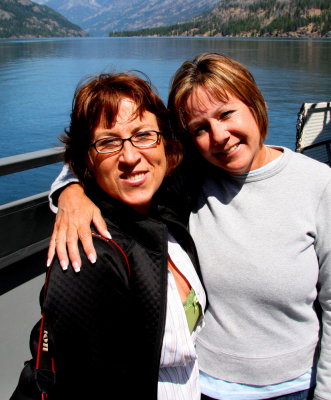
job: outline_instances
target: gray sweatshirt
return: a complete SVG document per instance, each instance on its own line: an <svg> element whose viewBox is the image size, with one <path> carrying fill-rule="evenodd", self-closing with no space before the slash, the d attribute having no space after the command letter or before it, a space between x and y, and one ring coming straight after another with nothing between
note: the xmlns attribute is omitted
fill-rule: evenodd
<svg viewBox="0 0 331 400"><path fill-rule="evenodd" d="M284 154L271 169L246 176L223 176L206 178L196 208L191 214L189 226L197 247L204 281L208 293L209 307L205 315L206 326L199 336L197 347L200 369L210 375L226 381L255 385L269 385L293 379L308 371L314 364L314 355L318 347L320 328L314 304L317 294L323 310L323 331L320 357L318 361L316 399L331 399L331 167L282 147Z"/></svg>

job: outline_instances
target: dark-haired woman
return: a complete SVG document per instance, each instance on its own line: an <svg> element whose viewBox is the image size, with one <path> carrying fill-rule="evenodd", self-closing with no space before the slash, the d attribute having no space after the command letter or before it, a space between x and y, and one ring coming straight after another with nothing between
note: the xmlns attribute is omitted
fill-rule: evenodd
<svg viewBox="0 0 331 400"><path fill-rule="evenodd" d="M199 373L194 343L202 326L205 297L199 278L198 262L193 241L185 228L169 210L158 207L157 197L162 195L162 180L176 167L181 158L180 145L172 138L165 107L148 82L133 74L120 73L94 77L79 87L75 94L70 126L63 140L66 144L65 160L84 185L85 190L98 205L113 237L113 242L94 237L93 241L97 255L97 261L92 266L81 248L80 254L84 267L78 275L71 268L64 274L57 259L49 269L45 286L41 296L45 327L37 324L31 335L33 358L23 369L20 380L11 400L45 399L47 395L39 393L44 383L39 379L43 361L40 355L46 347L55 367L55 382L47 393L49 400L139 399L152 400L180 399L187 400L200 400ZM47 344L38 353L37 342L40 335L47 335Z"/></svg>

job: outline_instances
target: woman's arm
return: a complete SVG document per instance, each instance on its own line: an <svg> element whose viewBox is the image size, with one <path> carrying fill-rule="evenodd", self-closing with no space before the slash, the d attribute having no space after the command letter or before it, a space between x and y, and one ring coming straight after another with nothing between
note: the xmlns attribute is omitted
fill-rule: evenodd
<svg viewBox="0 0 331 400"><path fill-rule="evenodd" d="M69 164L63 164L62 170L53 183L52 183L49 195L49 201L51 210L55 213L57 213L58 207L57 208L58 201L58 197L63 190L69 185L73 183L79 183L79 181L77 177L73 174L68 165Z"/></svg>
<svg viewBox="0 0 331 400"><path fill-rule="evenodd" d="M82 187L78 184L74 184L65 188L58 198L58 210L48 252L47 266L49 266L56 252L61 266L63 270L67 269L69 263L68 254L70 259L72 266L77 273L80 269L81 265L81 259L78 248L78 238L82 243L83 249L91 263L95 263L96 257L96 253L93 245L91 233L91 222L100 234L106 238L111 238L104 220L98 207L86 196Z"/></svg>
<svg viewBox="0 0 331 400"><path fill-rule="evenodd" d="M81 269L81 259L78 249L78 241L81 241L84 250L91 263L95 263L96 254L91 237L91 224L93 224L96 230L105 238L111 238L110 234L99 210L91 200L85 195L84 190L74 175L70 171L65 165L60 174L52 186L50 196L50 205L52 210L57 213L56 220L49 247L47 261L49 267L56 252L63 270L67 270L69 263L69 259L74 270L77 272ZM187 222L191 207L200 178L197 174L192 172L193 168L189 159L187 159L175 172L172 177L167 179L167 191L163 193L162 200L168 208L172 208L180 220L185 223Z"/></svg>
<svg viewBox="0 0 331 400"><path fill-rule="evenodd" d="M330 223L331 219L331 179L321 198L317 214L317 235L315 247L319 262L319 278L318 282L319 288L319 293L318 298L322 311L322 316L321 320L322 326L322 333L320 355L317 367L317 382L314 399L318 400L322 400L330 398L331 388L331 227Z"/></svg>
<svg viewBox="0 0 331 400"><path fill-rule="evenodd" d="M111 238L110 234L98 208L85 194L83 189L76 178L65 165L60 174L52 185L51 191L49 196L51 209L57 213L54 228L49 247L47 261L47 267L51 264L56 251L59 260L63 270L67 269L69 264L69 258L76 273L80 270L81 264L81 259L78 249L78 239L82 242L83 248L90 261L94 263L96 259L96 253L93 245L90 226L93 224L95 228L100 234L106 238Z"/></svg>

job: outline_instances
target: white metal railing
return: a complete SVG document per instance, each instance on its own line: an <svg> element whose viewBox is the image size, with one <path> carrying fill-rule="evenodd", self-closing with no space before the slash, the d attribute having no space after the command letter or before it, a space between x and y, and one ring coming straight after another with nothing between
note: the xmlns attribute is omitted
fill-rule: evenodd
<svg viewBox="0 0 331 400"><path fill-rule="evenodd" d="M321 102L317 103L303 103L298 115L297 125L296 146L296 151L318 160L327 164L331 167L331 102Z"/></svg>

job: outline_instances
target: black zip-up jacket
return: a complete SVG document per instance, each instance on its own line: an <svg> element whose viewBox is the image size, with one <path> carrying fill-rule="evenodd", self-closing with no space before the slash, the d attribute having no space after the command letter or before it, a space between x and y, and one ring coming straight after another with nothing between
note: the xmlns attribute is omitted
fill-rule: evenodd
<svg viewBox="0 0 331 400"><path fill-rule="evenodd" d="M115 242L121 246L129 261L130 272L121 253L101 239L94 238L94 245L97 252L97 264L90 264L81 248L82 267L80 273L75 273L71 267L64 273L56 260L49 272L46 296L42 291L41 301L48 329L49 351L55 357L56 382L48 398L49 400L122 399L140 398L146 400L157 400L158 373L166 315L167 281L167 234L169 230L190 257L200 277L197 255L193 241L185 227L171 211L160 206L155 209L154 217L145 217L134 212L131 208L102 195L98 200L94 199L100 208ZM10 400L36 400L41 398L35 384L33 373L36 354L36 346L39 324L32 331L30 343L33 357L26 365L21 374L20 381Z"/></svg>

